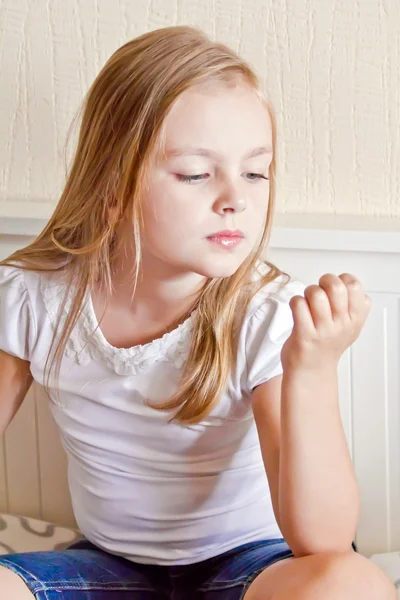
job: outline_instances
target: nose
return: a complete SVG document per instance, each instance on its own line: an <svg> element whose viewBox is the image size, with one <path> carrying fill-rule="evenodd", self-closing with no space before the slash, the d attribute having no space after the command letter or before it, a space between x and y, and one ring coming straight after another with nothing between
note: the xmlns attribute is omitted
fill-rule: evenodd
<svg viewBox="0 0 400 600"><path fill-rule="evenodd" d="M215 202L215 209L220 215L228 212L237 213L242 212L246 207L246 199L244 198L243 189L241 190L238 185L236 185L232 182L225 182L222 189L221 189Z"/></svg>

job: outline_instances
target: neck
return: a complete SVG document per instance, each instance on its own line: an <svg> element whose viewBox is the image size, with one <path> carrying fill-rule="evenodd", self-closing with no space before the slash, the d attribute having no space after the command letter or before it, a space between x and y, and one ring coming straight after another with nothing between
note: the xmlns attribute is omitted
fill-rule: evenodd
<svg viewBox="0 0 400 600"><path fill-rule="evenodd" d="M136 289L134 287L134 253L125 249L121 254L121 259L113 273L113 285L114 289L112 301L114 306L125 308L136 314L145 318L153 318L157 321L162 314L168 319L174 319L191 312L201 290L208 279L196 273L180 270L164 262L153 256L149 256L144 253L142 257Z"/></svg>

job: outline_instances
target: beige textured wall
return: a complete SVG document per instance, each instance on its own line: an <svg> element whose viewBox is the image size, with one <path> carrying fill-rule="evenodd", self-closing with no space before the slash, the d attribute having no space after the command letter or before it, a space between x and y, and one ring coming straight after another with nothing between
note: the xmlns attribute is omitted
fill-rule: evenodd
<svg viewBox="0 0 400 600"><path fill-rule="evenodd" d="M196 24L220 41L228 43L251 62L259 74L276 110L279 131L278 210L290 216L304 214L399 218L400 146L399 117L400 95L400 0L0 0L0 216L48 216L55 204L64 180L63 150L68 127L86 91L100 68L116 48L144 31L172 24Z"/></svg>

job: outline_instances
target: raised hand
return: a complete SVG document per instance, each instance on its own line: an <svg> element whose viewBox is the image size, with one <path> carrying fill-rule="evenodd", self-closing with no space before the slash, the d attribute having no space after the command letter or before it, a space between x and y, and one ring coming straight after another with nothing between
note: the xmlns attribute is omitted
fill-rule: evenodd
<svg viewBox="0 0 400 600"><path fill-rule="evenodd" d="M312 285L306 288L304 299L301 295L293 297L290 304L294 320L294 325L292 333L284 345L282 351L282 362L284 371L288 369L318 369L322 367L336 367L339 360L343 353L359 336L368 315L370 306L370 299L364 292L362 285L353 275L345 273L339 276L328 274L323 275L319 281L319 285Z"/></svg>

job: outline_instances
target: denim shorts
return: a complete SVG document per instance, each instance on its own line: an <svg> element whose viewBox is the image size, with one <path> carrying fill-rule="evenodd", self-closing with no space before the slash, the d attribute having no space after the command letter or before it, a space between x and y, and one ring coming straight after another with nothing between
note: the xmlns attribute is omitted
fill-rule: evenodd
<svg viewBox="0 0 400 600"><path fill-rule="evenodd" d="M106 552L83 540L62 551L41 552L0 555L0 566L4 566L20 576L36 599L41 600L220 600L241 600L252 582L261 572L277 561L294 556L283 539L275 539L249 543L217 556L195 564L175 566L158 566L138 564Z"/></svg>

